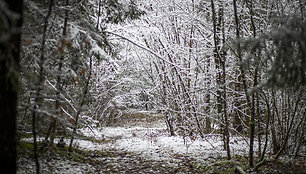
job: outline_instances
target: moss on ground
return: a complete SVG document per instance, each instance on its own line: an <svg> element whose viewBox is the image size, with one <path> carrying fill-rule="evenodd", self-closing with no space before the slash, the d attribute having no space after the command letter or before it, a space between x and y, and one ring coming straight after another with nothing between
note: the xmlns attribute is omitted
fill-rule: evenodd
<svg viewBox="0 0 306 174"><path fill-rule="evenodd" d="M101 151L97 151L85 150L76 148L72 148L72 151L69 151L69 147L67 146L66 146L59 148L55 146L54 145L51 149L50 147L46 147L42 142L38 142L37 144L38 148L38 153L40 158L43 158L47 156L52 157L54 158L59 157L72 161L82 163L90 163L95 162L95 158L112 158L118 156L125 156L129 153L123 152L119 152L115 150ZM33 159L34 157L33 153L34 147L33 143L22 141L18 144L17 151L20 157L31 158Z"/></svg>

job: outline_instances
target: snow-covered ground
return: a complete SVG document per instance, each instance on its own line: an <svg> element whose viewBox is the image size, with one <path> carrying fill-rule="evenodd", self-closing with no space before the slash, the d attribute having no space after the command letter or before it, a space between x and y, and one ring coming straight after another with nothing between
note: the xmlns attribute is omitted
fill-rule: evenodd
<svg viewBox="0 0 306 174"><path fill-rule="evenodd" d="M188 138L184 138L179 136L170 136L166 129L166 125L162 120L158 120L153 123L151 122L149 126L145 123L139 126L109 127L90 129L86 128L79 130L83 135L107 142L108 143L95 143L83 140L77 140L78 146L83 149L92 150L115 149L131 152L142 155L145 158L157 160L173 160L175 156L177 158L187 156L194 159L203 161L216 159L226 157L226 151L223 150L223 146L222 137L219 135L207 135L205 139L197 139L193 141ZM230 137L230 146L232 155L246 155L248 151L249 145L245 138L237 137ZM255 142L255 151L257 147Z"/></svg>
<svg viewBox="0 0 306 174"><path fill-rule="evenodd" d="M78 130L78 134L82 135L75 138L74 147L90 151L93 153L100 152L115 152L115 156L111 157L97 157L93 156L95 163L77 162L64 159L60 156L56 156L52 158L40 158L41 167L42 173L102 173L131 173L130 169L134 166L135 172L147 169L151 171L144 171L144 173L164 173L169 169L166 167L157 167L161 165L176 166L180 164L184 165L182 162L189 160L200 162L208 165L213 162L226 157L226 153L223 149L222 137L219 135L208 135L203 139L199 139L192 140L178 136L169 136L167 129L162 116L149 113L141 113L142 117L123 118L121 125L114 127L92 128L83 128ZM249 147L247 141L241 137L230 137L230 146L232 156L237 155L247 155ZM23 157L18 160L19 169L17 173L31 173L35 172L35 165L34 161ZM33 138L27 138L22 140L32 142ZM70 144L68 139L65 140L66 145ZM154 163L155 167L147 165ZM154 171L160 169L165 171ZM43 137L37 140L42 141ZM60 140L57 138L55 143ZM257 144L255 142L255 151Z"/></svg>

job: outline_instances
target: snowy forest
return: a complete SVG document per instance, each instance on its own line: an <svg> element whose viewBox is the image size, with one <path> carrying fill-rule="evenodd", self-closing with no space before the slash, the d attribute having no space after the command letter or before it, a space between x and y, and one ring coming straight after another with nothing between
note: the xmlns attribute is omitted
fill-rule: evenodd
<svg viewBox="0 0 306 174"><path fill-rule="evenodd" d="M1 171L8 174L43 173L237 173L306 173L306 7L306 2L302 0L0 0L0 161Z"/></svg>

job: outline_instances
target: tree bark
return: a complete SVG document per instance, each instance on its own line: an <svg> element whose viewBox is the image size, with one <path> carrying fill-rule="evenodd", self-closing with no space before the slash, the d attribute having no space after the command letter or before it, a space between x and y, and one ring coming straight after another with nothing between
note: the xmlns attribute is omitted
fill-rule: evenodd
<svg viewBox="0 0 306 174"><path fill-rule="evenodd" d="M12 173L16 173L16 161L17 157L16 142L16 128L17 106L17 99L19 84L19 70L20 52L21 36L22 18L23 0L6 0L7 6L11 11L19 15L19 19L15 20L10 16L5 17L8 22L9 20L9 26L4 26L4 28L1 27L0 34L0 38L4 38L5 36L9 36L8 38L0 41L0 107L0 157L1 155L0 166L1 166L0 170L10 174Z"/></svg>
<svg viewBox="0 0 306 174"><path fill-rule="evenodd" d="M67 9L65 11L65 17L64 22L60 49L64 52L60 52L61 55L60 56L59 62L57 79L56 88L56 99L55 106L56 116L60 116L61 114L60 107L61 109L60 96L60 95L62 87L61 82L61 74L63 63L65 56L66 39L67 27L69 10ZM56 127L57 123L56 118L52 117L50 125L50 131L51 129L50 136L50 147L53 147L55 136ZM68 7L69 3L69 0L66 0L66 7Z"/></svg>
<svg viewBox="0 0 306 174"><path fill-rule="evenodd" d="M218 113L223 123L221 124L224 146L224 148L227 152L227 159L231 159L230 149L229 142L229 134L228 127L229 125L227 115L226 106L227 108L226 97L226 75L225 68L226 58L225 51L220 52L220 40L219 33L222 34L222 44L225 44L224 18L223 13L224 13L223 4L221 4L221 6L219 10L219 17L217 22L215 5L213 0L211 0L212 22L213 22L214 42L214 56L215 64L217 72L217 103L218 101L217 107Z"/></svg>
<svg viewBox="0 0 306 174"><path fill-rule="evenodd" d="M260 161L264 160L265 152L266 154L266 150L268 143L269 131L270 115L271 117L270 110L270 106L269 101L265 95L266 106L267 105L266 121L265 136L265 142L264 147L263 149L260 157Z"/></svg>
<svg viewBox="0 0 306 174"><path fill-rule="evenodd" d="M223 96L223 103L222 101L223 107L223 113L225 128L224 132L225 138L225 143L227 154L227 159L229 160L231 159L230 144L230 143L229 124L227 110L227 103L226 99L227 99L226 80L226 53L224 49L220 57L220 61L222 69L222 81L223 93L222 98ZM225 45L226 40L225 33L225 29L224 14L224 10L223 3L220 10L220 22L222 26L222 44Z"/></svg>
<svg viewBox="0 0 306 174"><path fill-rule="evenodd" d="M92 54L90 57L90 64L89 73L86 83L83 94L82 99L80 105L80 107L77 113L76 112L75 123L71 137L70 143L69 146L69 151L72 151L72 148L74 137L75 136L78 124L79 116L82 111L82 108L85 102L85 98L88 92L89 84L91 78L92 64Z"/></svg>
<svg viewBox="0 0 306 174"><path fill-rule="evenodd" d="M47 15L46 16L44 21L43 34L41 46L41 53L39 65L40 66L39 75L39 79L37 83L37 88L35 94L35 101L34 106L32 110L32 129L34 148L34 156L36 168L36 173L39 174L40 172L40 168L37 151L36 129L36 118L37 114L36 110L41 99L41 91L44 79L44 69L43 65L45 61L44 53L45 47L45 43L47 31L49 17L50 17L53 5L54 0L51 0L50 3Z"/></svg>
<svg viewBox="0 0 306 174"><path fill-rule="evenodd" d="M240 66L239 68L241 73L241 76L243 84L244 90L246 97L248 108L250 109L251 113L249 125L250 125L250 133L249 135L250 139L249 158L249 167L252 168L254 167L254 153L253 149L254 143L255 125L255 117L254 108L250 98L250 95L248 91L248 87L245 75L245 71L243 66L242 63L243 63L242 59L241 48L239 38L240 40L240 27L238 15L237 11L237 7L236 0L233 0L234 15L235 19L236 27L236 36L238 40L237 47L237 53Z"/></svg>
<svg viewBox="0 0 306 174"><path fill-rule="evenodd" d="M282 145L280 149L277 153L274 159L275 160L277 160L281 154L285 149L285 145L286 146L291 132L293 125L294 120L297 113L298 105L301 100L301 97L303 93L303 90L301 90L299 96L299 97L295 103L294 112L292 114L289 127L288 128L286 133L285 138Z"/></svg>
<svg viewBox="0 0 306 174"><path fill-rule="evenodd" d="M101 3L102 0L99 0L98 8L98 12L97 21L96 30L100 29L99 28L100 19L101 11L101 7L102 3L101 5L102 1Z"/></svg>

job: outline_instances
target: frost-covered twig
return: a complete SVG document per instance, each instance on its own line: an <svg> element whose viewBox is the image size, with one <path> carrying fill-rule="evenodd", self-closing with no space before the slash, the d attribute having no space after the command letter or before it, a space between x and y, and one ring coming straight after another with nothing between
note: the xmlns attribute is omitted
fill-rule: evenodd
<svg viewBox="0 0 306 174"><path fill-rule="evenodd" d="M118 37L127 41L144 50L152 54L158 58L175 67L181 70L188 70L191 68L183 68L175 64L163 57L159 55L152 50L151 50L148 48L135 42L128 38L119 34L114 33L109 31L106 31L104 32Z"/></svg>

